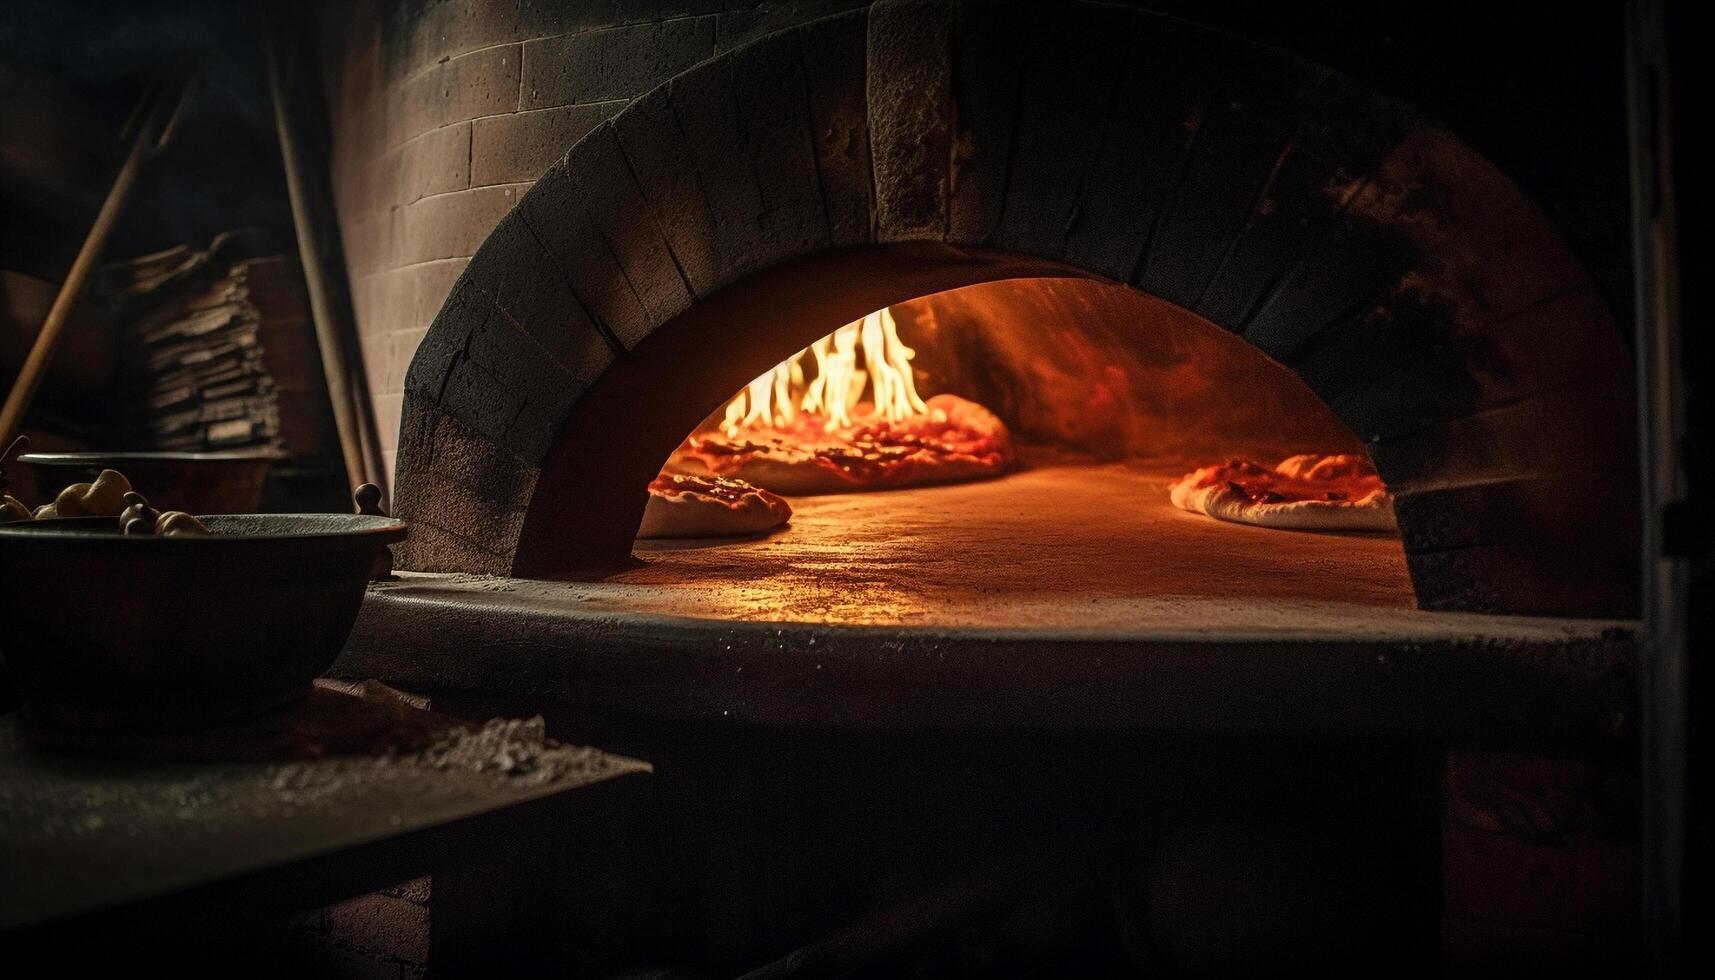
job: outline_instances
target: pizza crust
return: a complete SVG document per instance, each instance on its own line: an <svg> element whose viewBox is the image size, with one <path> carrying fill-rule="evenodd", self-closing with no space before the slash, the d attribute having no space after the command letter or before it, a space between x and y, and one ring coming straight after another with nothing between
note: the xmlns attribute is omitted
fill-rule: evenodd
<svg viewBox="0 0 1715 980"><path fill-rule="evenodd" d="M1169 495L1174 506L1220 520L1269 528L1314 531L1392 532L1397 530L1392 498L1365 460L1352 456L1290 456L1270 472L1251 464L1232 463L1224 466L1203 467L1171 485ZM1244 483L1266 488L1274 477L1283 478L1283 484L1302 492L1306 487L1359 488L1358 493L1342 494L1343 499L1290 498L1275 500L1258 499L1258 490L1246 491ZM1339 490L1324 491L1330 497Z"/></svg>
<svg viewBox="0 0 1715 980"><path fill-rule="evenodd" d="M641 539L733 537L758 534L786 524L791 518L791 506L776 494L737 480L683 475L663 475L653 482L637 537Z"/></svg>
<svg viewBox="0 0 1715 980"><path fill-rule="evenodd" d="M665 472L709 478L730 478L788 495L811 495L909 487L995 478L1010 469L1015 459L1010 434L1003 423L983 406L957 396L942 394L928 399L929 416L894 422L862 422L853 428L851 441L832 439L809 424L761 442L731 439L720 433L701 433L686 440L669 460Z"/></svg>
<svg viewBox="0 0 1715 980"><path fill-rule="evenodd" d="M1332 531L1392 531L1396 529L1391 499L1384 491L1351 502L1299 501L1276 503L1257 503L1221 487L1186 489L1176 484L1171 493L1173 503L1183 509L1226 521L1280 529Z"/></svg>
<svg viewBox="0 0 1715 980"><path fill-rule="evenodd" d="M881 479L871 480L820 457L807 453L770 452L737 460L721 467L720 476L767 488L776 493L794 496L805 496L900 488L988 479L1004 473L1006 466L972 457L943 456L925 461L905 461ZM684 452L671 458L669 468L672 472L709 478L716 476L702 456Z"/></svg>

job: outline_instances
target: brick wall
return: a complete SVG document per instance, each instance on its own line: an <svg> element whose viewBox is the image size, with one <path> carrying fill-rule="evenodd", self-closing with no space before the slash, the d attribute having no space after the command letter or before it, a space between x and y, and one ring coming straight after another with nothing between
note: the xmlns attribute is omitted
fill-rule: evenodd
<svg viewBox="0 0 1715 980"><path fill-rule="evenodd" d="M394 468L405 371L417 346L472 254L529 186L582 135L647 90L701 60L784 27L859 5L865 0L604 0L373 0L363 3L329 2L322 13L324 72L333 123L333 180L363 354L388 469Z"/></svg>

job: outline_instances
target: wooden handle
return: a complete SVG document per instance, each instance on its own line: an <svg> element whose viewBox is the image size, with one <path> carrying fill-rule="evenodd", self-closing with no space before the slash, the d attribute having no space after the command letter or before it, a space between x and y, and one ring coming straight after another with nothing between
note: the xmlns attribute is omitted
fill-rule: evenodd
<svg viewBox="0 0 1715 980"><path fill-rule="evenodd" d="M355 372L348 361L338 298L333 294L338 284L329 282L327 261L319 237L312 175L308 174L293 124L288 75L297 61L286 45L269 45L265 51L276 129L305 286L349 485L385 482L379 451L365 435L372 429L366 395L361 394L361 364Z"/></svg>

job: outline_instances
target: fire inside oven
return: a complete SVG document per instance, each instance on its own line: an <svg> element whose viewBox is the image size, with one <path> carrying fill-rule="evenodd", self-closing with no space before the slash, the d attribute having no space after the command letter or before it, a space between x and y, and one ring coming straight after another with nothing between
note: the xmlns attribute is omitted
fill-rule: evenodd
<svg viewBox="0 0 1715 980"><path fill-rule="evenodd" d="M693 589L716 615L897 623L951 615L1006 605L1009 623L1047 623L1064 617L1071 602L1084 623L1133 618L1137 601L1177 596L1336 600L1409 608L1414 598L1388 496L1360 441L1297 376L1234 335L1179 307L1123 287L1082 279L1039 278L992 281L896 303L838 327L765 371L715 409L673 450L653 484L635 550L644 563L617 578ZM1294 479L1281 471L1316 466L1318 479Z"/></svg>

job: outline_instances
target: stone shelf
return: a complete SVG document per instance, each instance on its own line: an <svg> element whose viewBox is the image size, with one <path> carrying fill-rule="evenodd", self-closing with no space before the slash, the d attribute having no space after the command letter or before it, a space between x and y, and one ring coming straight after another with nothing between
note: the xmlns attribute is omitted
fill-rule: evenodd
<svg viewBox="0 0 1715 980"><path fill-rule="evenodd" d="M1415 608L1399 542L1387 536L1283 532L1219 523L1177 511L1164 501L1169 474L1112 466L1029 470L992 483L796 500L793 526L769 537L737 542L640 542L636 566L596 582L546 582L463 575L412 575L373 587L337 674L405 685L567 700L659 716L797 726L881 728L971 726L1227 731L1371 731L1520 738L1612 735L1628 727L1634 623L1425 612Z"/></svg>

